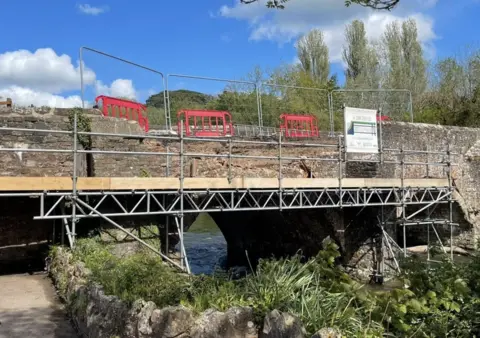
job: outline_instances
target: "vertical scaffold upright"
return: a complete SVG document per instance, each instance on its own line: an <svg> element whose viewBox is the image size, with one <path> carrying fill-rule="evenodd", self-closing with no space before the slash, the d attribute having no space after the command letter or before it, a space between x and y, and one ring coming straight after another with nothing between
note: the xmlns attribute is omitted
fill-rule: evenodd
<svg viewBox="0 0 480 338"><path fill-rule="evenodd" d="M70 246L75 246L78 223L85 219L101 219L126 234L183 271L190 272L184 238L185 225L185 215L193 215L201 213L334 208L373 207L382 209L378 221L382 238L382 251L392 254L395 268L400 269L395 251L408 255L406 236L408 225L427 225L428 238L431 229L443 247L436 225L442 224L450 227L450 256L453 260L453 202L454 182L452 177L453 155L448 145L446 151L422 151L414 149L387 149L383 141L381 111L377 137L379 158L356 159L347 157L346 129L344 135L323 144L322 140L292 141L279 134L278 139L262 140L241 137L203 138L186 137L181 123L178 135L160 135L146 133L139 135L82 131L78 129L79 117L76 109L73 116L73 130L30 129L26 128L0 127L0 131L7 131L67 135L73 137L68 149L57 149L37 147L1 148L1 152L63 153L73 156L71 177L64 177L68 182L57 190L50 185L40 190L0 190L0 197L34 196L40 199L40 211L35 220L61 220ZM166 177L136 178L123 184L127 187L106 188L102 186L87 189L80 183L93 179L108 179L100 177L82 177L79 170L79 157L87 154L151 156L156 159L166 158ZM116 218L144 216L165 216L166 251L162 252L118 223ZM165 151L139 151L100 149L83 149L79 143L78 136L146 139L166 143ZM185 166L190 158L208 158L228 159L228 173L221 177L204 178L192 183L197 178L185 177ZM406 154L435 154L446 154L447 162L426 161L427 175L430 175L429 166L440 166L447 169L447 182L443 179L407 179L406 166L420 166L426 163L406 160ZM400 181L396 170L394 177L371 179L350 178L344 167L350 162L364 162L401 167ZM240 159L268 161L272 164L273 174L263 178L233 177L232 161ZM330 163L327 176L308 178L289 177L284 167L291 161L311 161L316 164ZM185 149L185 142L228 144L228 153L213 151L190 152ZM169 255L169 231L177 231L179 238L180 262ZM255 146L274 149L270 154L254 155L234 151L234 145L247 148ZM432 219L433 209L444 202L449 204L449 215L445 221ZM80 51L80 66L82 109L87 109L85 102L83 47ZM390 226L401 226L403 234L403 249L388 232ZM162 72L101 52L100 54L152 72L163 77ZM301 149L312 148L311 156L287 155L287 148ZM132 207L122 197L138 197ZM259 115L262 109L257 87L257 106ZM421 216L427 210L428 216L415 222L414 217ZM179 143L181 148L169 147L169 143ZM63 182L60 177L54 177L53 183ZM407 216L410 207L417 209ZM332 106L332 97L327 95L328 100ZM48 177L42 177L40 181L48 181ZM164 103L168 100L164 90ZM381 269L386 265L382 258ZM146 208L139 206L146 202Z"/></svg>

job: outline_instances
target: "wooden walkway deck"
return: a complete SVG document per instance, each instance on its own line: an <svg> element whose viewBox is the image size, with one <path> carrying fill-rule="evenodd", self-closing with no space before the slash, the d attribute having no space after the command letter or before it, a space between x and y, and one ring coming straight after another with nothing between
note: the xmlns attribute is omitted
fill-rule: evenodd
<svg viewBox="0 0 480 338"><path fill-rule="evenodd" d="M143 190L180 190L180 183L178 178L172 177L145 178L113 177L79 177L77 184L77 190L88 191ZM233 178L230 183L226 178L184 178L184 189L193 190L220 189L224 190L231 189L276 189L280 186L277 178ZM31 191L35 192L44 191L72 191L72 177L0 177L0 191L19 192ZM400 179L388 178L346 178L342 180L342 187L347 189L364 188L396 188L401 187L402 183ZM339 188L339 180L335 178L283 178L281 184L282 188L290 189L295 188L312 189L317 188ZM404 179L404 186L417 188L448 187L448 179Z"/></svg>

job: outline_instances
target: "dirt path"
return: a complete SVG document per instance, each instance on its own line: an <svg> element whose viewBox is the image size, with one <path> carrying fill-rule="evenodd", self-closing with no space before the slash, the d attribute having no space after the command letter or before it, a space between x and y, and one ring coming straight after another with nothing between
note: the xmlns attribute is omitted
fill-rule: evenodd
<svg viewBox="0 0 480 338"><path fill-rule="evenodd" d="M14 275L0 276L0 338L22 338L26 337L59 338L78 337L70 324L61 304L57 298L55 291L50 280L45 273L31 275Z"/></svg>

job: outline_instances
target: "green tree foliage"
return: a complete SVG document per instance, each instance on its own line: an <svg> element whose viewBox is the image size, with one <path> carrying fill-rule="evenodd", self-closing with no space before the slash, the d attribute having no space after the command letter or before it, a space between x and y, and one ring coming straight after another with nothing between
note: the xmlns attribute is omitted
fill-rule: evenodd
<svg viewBox="0 0 480 338"><path fill-rule="evenodd" d="M204 109L214 98L214 96L194 91L181 89L179 90L169 91L170 109L172 116L172 124L176 122L177 113L182 109ZM165 98L166 92L160 92L149 97L146 102L149 119L151 124L156 125L163 125L165 122Z"/></svg>
<svg viewBox="0 0 480 338"><path fill-rule="evenodd" d="M404 61L404 67L407 79L406 88L410 90L414 94L420 94L424 92L427 85L426 62L423 55L423 50L419 41L418 40L418 32L416 23L412 18L402 23L402 49Z"/></svg>
<svg viewBox="0 0 480 338"><path fill-rule="evenodd" d="M426 62L423 55L423 51L419 41L416 24L412 18L400 24L398 20L388 25L383 37L382 42L384 61L386 65L387 72L385 80L385 87L393 89L406 89L411 91L415 95L420 95L425 91L427 83Z"/></svg>
<svg viewBox="0 0 480 338"><path fill-rule="evenodd" d="M278 126L281 113L312 114L319 118L321 130L329 130L329 104L334 109L334 126L342 126L341 115L337 113L344 103L362 108L382 108L383 112L398 120L410 120L410 98L408 92L385 91L368 91L372 89L403 89L411 91L413 100L414 121L419 122L478 127L480 122L480 49L470 51L461 57L448 57L431 64L428 72L415 21L395 22L388 25L381 39L368 41L364 25L361 21L356 20L347 26L345 31L346 43L343 50L343 58L347 66L345 89L361 90L356 92L337 92L330 104L327 98L327 92L339 88L335 75L329 77L328 49L325 44L322 32L314 29L297 41L299 65L282 65L269 71L256 67L239 82L228 83L220 94L212 95L186 90L170 91L170 105L172 116L172 124L176 124L176 113L182 109L206 109L225 110L232 113L234 124L258 124L259 109L262 113L264 126ZM150 124L163 124L165 120L164 92L151 96L147 101Z"/></svg>
<svg viewBox="0 0 480 338"><path fill-rule="evenodd" d="M327 83L330 71L329 55L328 48L325 43L322 31L317 29L313 29L298 40L296 45L297 51L297 55L303 71L309 74L314 79L323 83Z"/></svg>
<svg viewBox="0 0 480 338"><path fill-rule="evenodd" d="M328 91L338 88L335 77L332 77L325 82L321 79L312 76L301 68L293 66L286 68L282 71L275 72L271 77L270 82L273 84L264 89L265 95L262 95L262 112L265 116L264 121L278 122L278 116L282 113L309 114L319 117L319 126L325 130L329 124L328 99L327 95Z"/></svg>
<svg viewBox="0 0 480 338"><path fill-rule="evenodd" d="M417 99L416 104L419 122L436 123L450 125L455 125L475 127L480 127L480 49L466 52L462 57L449 57L440 60L433 65L431 73L431 91L423 95Z"/></svg>
<svg viewBox="0 0 480 338"><path fill-rule="evenodd" d="M257 106L257 97L256 92L253 90L248 92L232 91L224 91L209 105L212 109L230 112L235 122L239 124L248 124L255 125L258 123L257 114L258 107Z"/></svg>
<svg viewBox="0 0 480 338"><path fill-rule="evenodd" d="M343 50L343 59L347 65L346 76L347 87L355 87L369 89L377 89L379 86L379 61L374 47L369 44L363 22L355 19L351 24L347 25L345 31L346 45Z"/></svg>
<svg viewBox="0 0 480 338"><path fill-rule="evenodd" d="M193 106L204 106L213 99L213 96L202 93L199 92L181 89L182 90L177 90L169 91L169 95L170 103L176 105L176 102L180 102L189 106L190 107L184 107L184 109L193 109ZM146 102L147 106L152 106L158 108L164 108L164 92L160 92L149 97Z"/></svg>

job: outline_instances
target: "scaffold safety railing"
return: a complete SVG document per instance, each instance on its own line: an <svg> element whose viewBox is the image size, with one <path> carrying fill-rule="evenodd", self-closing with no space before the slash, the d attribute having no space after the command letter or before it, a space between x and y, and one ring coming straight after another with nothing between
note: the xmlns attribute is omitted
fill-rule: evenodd
<svg viewBox="0 0 480 338"><path fill-rule="evenodd" d="M122 231L182 270L189 270L184 244L185 215L206 212L221 212L337 208L358 208L375 207L383 209L379 224L388 249L393 253L391 239L385 229L392 220L400 224L405 234L409 225L420 223L415 217L441 204L449 205L449 215L445 222L451 227L455 225L452 216L453 194L452 171L457 165L455 158L462 155L451 151L449 146L441 150L398 149L385 147L381 127L378 132L379 144L378 154L353 156L346 151L344 134L326 141L316 138L309 140L290 140L280 133L273 135L276 139L258 140L251 138L234 138L231 112L186 110L179 114L178 133L174 135L160 135L145 133L139 135L84 131L78 129L79 112L74 109L72 130L39 129L0 127L0 132L69 135L71 139L71 147L58 149L43 147L34 148L26 146L0 148L0 152L28 153L32 152L71 154L73 159L70 177L37 178L46 185L42 189L21 188L21 182L0 185L0 197L37 197L40 205L37 220L59 220L63 222L70 245L75 246L78 223L84 219L101 219ZM165 163L165 172L153 177L84 177L79 174L80 158L86 155L152 157ZM165 253L147 243L121 225L119 219L144 215L167 215L167 224L176 228L180 241L180 262L174 261ZM78 136L93 138L123 138L153 141L166 146L149 151L138 151L97 148L83 148L79 145ZM347 176L348 166L362 163L395 167L393 177L356 178ZM192 169L198 159L217 159L226 170L214 177L197 177ZM289 177L289 168L301 162L326 170L327 174L316 173L315 177ZM254 168L253 161L261 162L260 168L270 167L268 177L249 177L238 170L240 160L249 162L247 167ZM423 171L433 178L410 178L408 171L412 167ZM163 76L161 72L100 52L105 55L154 72ZM312 136L320 135L312 118L308 129ZM81 59L82 105L85 110L83 82L83 60ZM239 151L239 147L258 150L255 154ZM314 149L308 155L300 154L301 149ZM384 218L383 208L389 208L389 216ZM221 144L222 147L206 147L212 143ZM127 203L121 197L134 199ZM407 255L405 241L402 252ZM188 146L201 144L192 150ZM427 157L425 161L418 160L423 156ZM164 114L169 117L168 107ZM165 127L172 128L168 121ZM380 127L383 120L380 113ZM193 123L187 122L192 117Z"/></svg>

